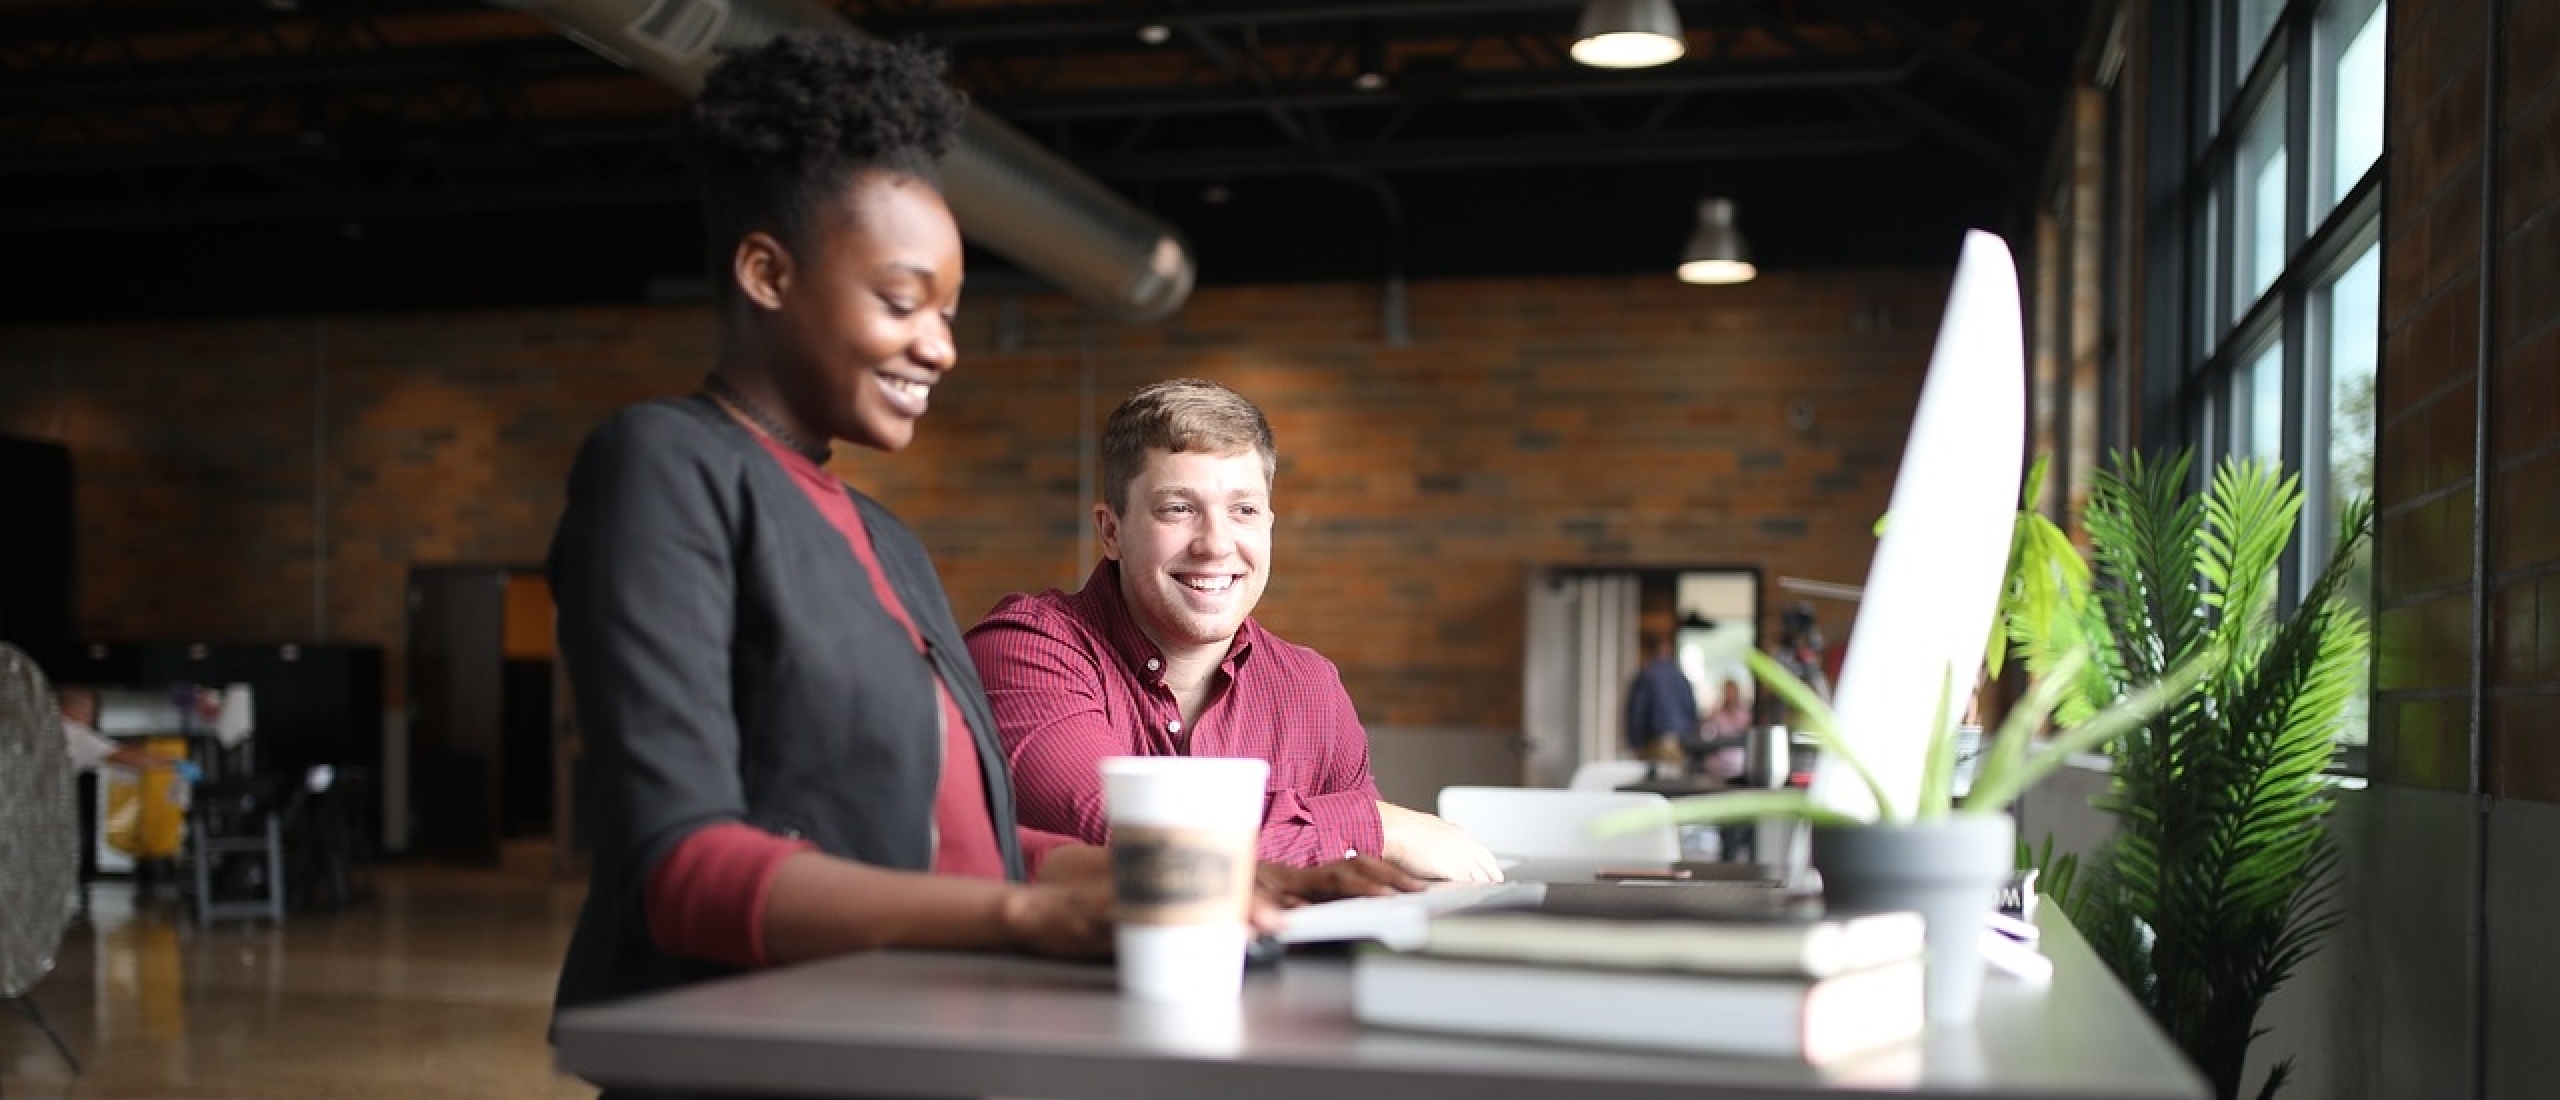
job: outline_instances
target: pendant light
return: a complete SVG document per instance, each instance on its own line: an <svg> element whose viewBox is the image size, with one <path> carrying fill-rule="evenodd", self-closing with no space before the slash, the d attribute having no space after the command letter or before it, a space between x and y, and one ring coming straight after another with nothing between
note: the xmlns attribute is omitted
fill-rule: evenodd
<svg viewBox="0 0 2560 1100"><path fill-rule="evenodd" d="M1616 69L1643 68L1665 64L1681 57L1686 50L1680 22L1671 0L1586 0L1570 52L1573 59L1588 66Z"/></svg>
<svg viewBox="0 0 2560 1100"><path fill-rule="evenodd" d="M1727 198L1710 198L1700 201L1698 223L1684 249L1678 275L1683 282L1704 285L1727 285L1747 282L1756 277L1756 266L1751 262L1749 248L1735 223L1733 202Z"/></svg>
<svg viewBox="0 0 2560 1100"><path fill-rule="evenodd" d="M1358 42L1353 86L1360 91L1371 92L1383 90L1389 83L1387 72L1384 46L1376 27L1372 25L1362 29Z"/></svg>

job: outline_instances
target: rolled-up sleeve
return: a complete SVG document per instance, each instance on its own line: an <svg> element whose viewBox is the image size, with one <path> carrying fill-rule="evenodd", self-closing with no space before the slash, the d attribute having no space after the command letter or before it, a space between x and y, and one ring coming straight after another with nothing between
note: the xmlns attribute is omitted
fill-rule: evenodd
<svg viewBox="0 0 2560 1100"><path fill-rule="evenodd" d="M1356 855L1378 855L1382 844L1382 829L1374 791L1344 791L1304 796L1290 790L1269 791L1258 854L1262 860L1296 866L1312 866Z"/></svg>
<svg viewBox="0 0 2560 1100"><path fill-rule="evenodd" d="M1281 752L1308 751L1318 755L1315 788L1304 794L1291 790L1274 790L1267 802L1260 852L1262 859L1305 867L1354 855L1378 855L1384 840L1378 805L1379 797L1369 765L1368 739L1354 708L1332 668L1324 670L1332 674L1322 686L1332 696L1326 703L1332 719L1323 724L1322 738L1314 743L1282 743Z"/></svg>
<svg viewBox="0 0 2560 1100"><path fill-rule="evenodd" d="M796 852L816 850L813 842L775 836L742 824L716 824L692 831L649 873L645 896L648 928L660 949L672 954L716 961L739 967L771 966L763 935L764 916L773 881L783 861Z"/></svg>

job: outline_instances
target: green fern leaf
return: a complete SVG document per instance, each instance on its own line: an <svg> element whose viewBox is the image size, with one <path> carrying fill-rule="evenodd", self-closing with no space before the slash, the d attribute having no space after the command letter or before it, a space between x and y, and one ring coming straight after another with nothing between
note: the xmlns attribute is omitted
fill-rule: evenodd
<svg viewBox="0 0 2560 1100"><path fill-rule="evenodd" d="M2209 653L2214 671L2199 687L2113 740L2114 773L2096 805L2117 818L2118 834L2080 864L2068 912L2097 952L2227 1099L2236 1097L2261 1005L2317 948L2339 918L2334 891L2338 854L2329 834L2330 790L2325 773L2341 714L2360 689L2369 630L2360 612L2339 598L2354 555L2371 531L2371 506L2359 501L2344 508L2335 549L2290 616L2277 616L2278 576L2302 506L2300 481L2263 462L2225 462L2198 492L2189 491L2188 460L2121 455L2096 477L2083 517L2094 565L2085 606L2069 625L2020 616L2009 623L2012 645L2031 665L2064 643L2086 647L2070 703L2091 710L2128 697Z"/></svg>

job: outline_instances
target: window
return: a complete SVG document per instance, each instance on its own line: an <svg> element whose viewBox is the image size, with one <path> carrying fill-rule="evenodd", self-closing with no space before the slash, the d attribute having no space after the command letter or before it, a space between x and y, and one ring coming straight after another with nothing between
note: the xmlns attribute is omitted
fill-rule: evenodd
<svg viewBox="0 0 2560 1100"><path fill-rule="evenodd" d="M2285 0L2239 0L2237 43L2240 49L2236 56L2239 72L2245 76L2250 70L2266 44L2285 5Z"/></svg>
<svg viewBox="0 0 2560 1100"><path fill-rule="evenodd" d="M2235 391L2232 453L2265 460L2281 460L2285 406L2283 380L2284 345L2278 340L2251 360Z"/></svg>
<svg viewBox="0 0 2560 1100"><path fill-rule="evenodd" d="M2350 264L2319 292L2317 311L2327 346L2325 390L2328 396L2324 453L2327 476L2316 487L2324 496L2319 514L2332 520L2347 499L2373 494L2378 359L2380 244L2368 243Z"/></svg>
<svg viewBox="0 0 2560 1100"><path fill-rule="evenodd" d="M2358 497L2370 498L2374 491L2379 311L2380 243L2367 238L2323 279L2312 300L2311 332L2321 353L2311 357L2319 375L2306 381L2309 392L2325 396L2326 408L2305 421L2304 451L2313 458L2306 466L2316 475L2307 480L2303 569L2317 569L2333 546L2336 519L2348 501ZM2369 589L2360 587L2347 595L2369 613L2373 609Z"/></svg>
<svg viewBox="0 0 2560 1100"><path fill-rule="evenodd" d="M2152 236L2146 263L2175 258L2186 280L2182 293L2161 298L2150 331L2182 335L2179 349L2149 352L2147 370L2173 371L2176 418L2167 428L2196 447L2201 471L2231 455L2276 459L2301 474L2306 494L2297 556L2285 565L2284 599L2297 599L2303 580L2327 562L2338 516L2348 500L2372 493L2379 322L2383 61L2387 0L2199 0L2189 5L2153 5L2162 46L2177 44L2150 71L2187 95L2173 118L2194 118L2188 133L2163 135L2149 155L2182 158L2184 182L2173 234ZM2348 597L2371 609L2370 565L2358 564ZM2341 739L2360 746L2364 738L2361 692Z"/></svg>
<svg viewBox="0 0 2560 1100"><path fill-rule="evenodd" d="M2348 500L2373 495L2379 316L2380 244L2370 241L2315 297L2314 332L2324 340L2326 376L2314 384L2328 395L2327 415L2308 424L2323 429L2316 453L2322 456L2326 476L2309 482L2304 568L2318 569L2333 548L2337 516ZM2351 693L2343 719L2342 741L2361 747L2367 740L2369 694L2365 666L2358 666L2359 682ZM2343 596L2370 616L2374 613L2371 543L2367 543L2353 561Z"/></svg>
<svg viewBox="0 0 2560 1100"><path fill-rule="evenodd" d="M2237 251L2231 310L2233 319L2245 314L2265 293L2286 264L2287 242L2285 238L2287 186L2286 114L2282 97L2270 95L2242 132L2235 195L2234 243Z"/></svg>
<svg viewBox="0 0 2560 1100"><path fill-rule="evenodd" d="M2372 380L2378 318L2378 227L2382 125L2382 38L2387 20L2387 0L2204 0L2186 11L2183 86L2202 111L2186 169L2184 330L2193 335L2184 361L2184 423L2205 464L2234 453L2279 458L2315 491L2305 516L2322 524L2309 542L2327 543L2327 525L2346 495L2371 491Z"/></svg>
<svg viewBox="0 0 2560 1100"><path fill-rule="evenodd" d="M2383 142L2383 61L2384 9L2375 0L2332 0L2322 12L2314 31L2317 68L2313 99L2317 126L2312 136L2318 173L2313 182L2313 213L2323 217L2340 203L2380 155Z"/></svg>

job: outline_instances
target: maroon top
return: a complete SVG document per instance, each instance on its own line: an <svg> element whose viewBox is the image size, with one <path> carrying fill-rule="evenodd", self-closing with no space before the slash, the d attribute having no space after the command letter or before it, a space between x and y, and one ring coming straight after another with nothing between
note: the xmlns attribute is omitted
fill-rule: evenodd
<svg viewBox="0 0 2560 1100"><path fill-rule="evenodd" d="M1368 739L1334 665L1315 651L1284 641L1248 617L1215 674L1211 695L1194 728L1185 731L1176 698L1164 681L1162 653L1128 615L1115 562L1104 560L1079 592L1007 596L967 636L989 696L1015 782L1017 811L1023 823L1103 845L1109 836L1097 763L1114 755L1183 755L1262 758L1271 764L1259 853L1264 860L1307 866L1360 854L1379 854L1382 834L1377 791L1369 769Z"/></svg>
<svg viewBox="0 0 2560 1100"><path fill-rule="evenodd" d="M740 824L701 829L682 841L649 877L647 908L653 938L667 951L748 966L770 965L761 938L762 916L772 877L786 856L814 845L764 833ZM1001 880L1006 875L984 789L984 777L966 720L949 688L936 677L941 703L942 768L935 801L935 873ZM756 438L783 466L831 525L843 533L885 610L903 626L920 654L925 643L883 571L866 528L841 482L820 465L759 433ZM1048 854L1074 838L1018 826L1027 872L1035 876Z"/></svg>

